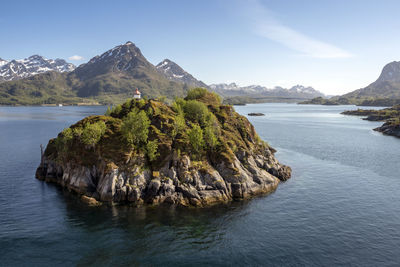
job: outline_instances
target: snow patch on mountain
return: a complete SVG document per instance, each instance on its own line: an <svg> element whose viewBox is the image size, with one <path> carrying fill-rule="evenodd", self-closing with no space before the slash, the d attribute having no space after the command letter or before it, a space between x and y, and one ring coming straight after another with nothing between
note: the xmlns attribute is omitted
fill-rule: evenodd
<svg viewBox="0 0 400 267"><path fill-rule="evenodd" d="M187 72L174 62L168 59L165 59L157 65L156 66L157 70L170 80L176 81L179 82L184 83L192 87L207 87L207 85L193 77L192 75Z"/></svg>
<svg viewBox="0 0 400 267"><path fill-rule="evenodd" d="M38 74L50 71L64 72L68 72L72 71L76 68L73 64L69 63L62 59L47 59L38 55L34 55L27 58L23 59L7 61L0 58L0 82L16 80L26 78Z"/></svg>

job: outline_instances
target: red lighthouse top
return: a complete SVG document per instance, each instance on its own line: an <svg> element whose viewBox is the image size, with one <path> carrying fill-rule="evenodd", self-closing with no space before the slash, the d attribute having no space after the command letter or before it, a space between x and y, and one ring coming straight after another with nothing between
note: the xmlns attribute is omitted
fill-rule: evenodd
<svg viewBox="0 0 400 267"><path fill-rule="evenodd" d="M136 95L140 95L141 94L138 89L137 87L135 93Z"/></svg>

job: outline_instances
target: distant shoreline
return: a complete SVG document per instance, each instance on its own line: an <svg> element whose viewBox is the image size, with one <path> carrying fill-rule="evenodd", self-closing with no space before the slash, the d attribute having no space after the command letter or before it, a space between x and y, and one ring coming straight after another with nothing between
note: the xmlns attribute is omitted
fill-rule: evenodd
<svg viewBox="0 0 400 267"><path fill-rule="evenodd" d="M107 104L93 103L83 103L65 104L61 103L61 106L58 104L43 104L33 105L35 104L28 105L16 104L12 105L0 104L0 107L58 107L75 106L108 106Z"/></svg>

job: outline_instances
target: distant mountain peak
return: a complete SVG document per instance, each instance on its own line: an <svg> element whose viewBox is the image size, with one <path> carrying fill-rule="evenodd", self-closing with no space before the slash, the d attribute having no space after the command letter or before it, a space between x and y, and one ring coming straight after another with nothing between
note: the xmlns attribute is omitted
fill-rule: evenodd
<svg viewBox="0 0 400 267"><path fill-rule="evenodd" d="M72 63L68 63L64 60L60 59L52 60L54 59L47 59L39 55L33 55L27 58L16 60L14 59L10 61L0 59L0 82L10 81L15 80L26 78L38 74L50 71L65 72L74 71L75 67Z"/></svg>
<svg viewBox="0 0 400 267"><path fill-rule="evenodd" d="M382 71L378 79L377 78L377 82L388 81L396 82L400 82L400 61L393 61L393 62L386 64L382 70Z"/></svg>
<svg viewBox="0 0 400 267"><path fill-rule="evenodd" d="M179 78L181 78L188 73L182 69L179 65L172 61L168 59L164 59L163 61L156 65L156 68L165 73L168 73L174 77Z"/></svg>
<svg viewBox="0 0 400 267"><path fill-rule="evenodd" d="M33 60L44 60L45 58L37 54L36 54L34 55L33 55L29 57L28 58L28 59Z"/></svg>
<svg viewBox="0 0 400 267"><path fill-rule="evenodd" d="M156 65L157 70L170 80L171 80L184 83L192 87L207 87L207 85L193 77L192 75L187 72L177 64L169 59L165 59Z"/></svg>
<svg viewBox="0 0 400 267"><path fill-rule="evenodd" d="M95 76L111 72L125 73L129 75L133 75L138 69L141 65L145 69L150 69L154 67L142 54L139 48L129 41L124 44L118 45L113 48L108 50L100 55L95 56L91 59L85 64L80 65L74 72L83 79L89 79Z"/></svg>
<svg viewBox="0 0 400 267"><path fill-rule="evenodd" d="M128 41L127 43L120 45L117 46L109 50L104 53L99 57L100 59L107 58L120 58L127 57L128 60L132 58L133 57L142 56L140 49L133 44L132 42Z"/></svg>
<svg viewBox="0 0 400 267"><path fill-rule="evenodd" d="M363 88L358 89L349 93L342 95L341 97L350 99L377 98L384 99L382 98L393 99L400 99L400 61L394 61L385 65L382 70L380 75L376 81Z"/></svg>

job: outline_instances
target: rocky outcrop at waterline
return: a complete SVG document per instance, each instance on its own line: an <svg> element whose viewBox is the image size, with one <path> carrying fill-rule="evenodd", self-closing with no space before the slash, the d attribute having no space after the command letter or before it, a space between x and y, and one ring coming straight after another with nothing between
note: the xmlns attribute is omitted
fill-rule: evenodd
<svg viewBox="0 0 400 267"><path fill-rule="evenodd" d="M394 136L395 137L400 138L400 122L399 120L395 121L394 120L390 120L386 122L381 126L374 129L374 130L382 133L386 135Z"/></svg>
<svg viewBox="0 0 400 267"><path fill-rule="evenodd" d="M244 117L235 112L231 106L221 105L217 96L202 89L190 90L186 99L179 99L171 106L155 100L131 100L109 111L106 116L89 116L61 132L57 138L50 140L43 154L42 161L35 174L38 179L58 184L89 199L110 203L153 204L167 203L188 206L207 206L217 203L246 198L275 190L279 183L290 178L291 174L290 167L280 164L274 156L275 150L259 138L250 122Z"/></svg>
<svg viewBox="0 0 400 267"><path fill-rule="evenodd" d="M360 109L342 112L342 114L346 115L365 116L364 120L375 121L386 121L383 125L374 129L374 130L382 133L386 135L389 135L400 138L400 105L395 105L394 107L377 110L368 110Z"/></svg>

